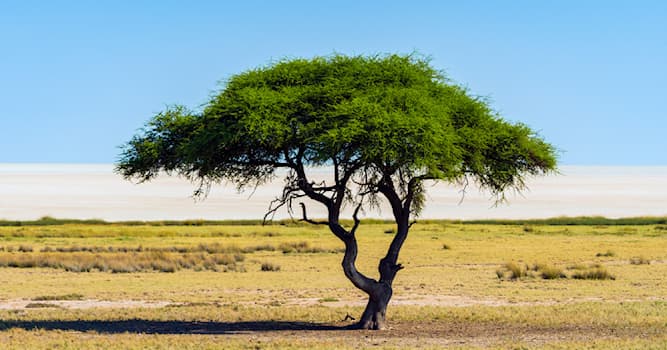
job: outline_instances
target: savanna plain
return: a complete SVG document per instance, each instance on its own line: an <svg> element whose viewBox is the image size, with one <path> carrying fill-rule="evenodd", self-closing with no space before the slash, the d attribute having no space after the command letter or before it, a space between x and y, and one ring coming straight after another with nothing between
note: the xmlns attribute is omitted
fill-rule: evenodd
<svg viewBox="0 0 667 350"><path fill-rule="evenodd" d="M449 348L460 349L570 349L667 349L667 225L661 218L621 222L611 220L482 222L425 221L414 224L399 259L405 267L396 278L393 297L388 309L388 330L366 331L345 329L360 315L367 299L345 279L340 263L344 246L325 227L283 221L267 225L251 222L191 222L114 223L66 221L47 219L34 222L2 222L0 233L0 348L65 349L94 348L123 349L214 349L307 349L318 348L361 349ZM370 276L377 275L377 264L392 239L393 225L388 222L365 220L357 233L360 254L356 266Z"/></svg>

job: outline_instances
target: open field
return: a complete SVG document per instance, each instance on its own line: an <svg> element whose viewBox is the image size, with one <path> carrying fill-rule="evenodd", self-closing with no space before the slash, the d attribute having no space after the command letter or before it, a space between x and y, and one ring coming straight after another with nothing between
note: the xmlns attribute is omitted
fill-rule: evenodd
<svg viewBox="0 0 667 350"><path fill-rule="evenodd" d="M463 224L435 221L415 224L400 257L406 268L398 274L388 312L390 330L373 332L345 330L347 314L359 317L366 300L344 277L340 267L342 245L323 227L296 225L155 225L84 224L76 223L28 226L0 226L0 342L5 348L249 348L574 348L616 349L667 348L667 226L658 219L613 225L601 221L591 225L548 225L545 221L516 224ZM359 269L372 276L392 236L392 224L375 222L361 226L357 235L360 243Z"/></svg>

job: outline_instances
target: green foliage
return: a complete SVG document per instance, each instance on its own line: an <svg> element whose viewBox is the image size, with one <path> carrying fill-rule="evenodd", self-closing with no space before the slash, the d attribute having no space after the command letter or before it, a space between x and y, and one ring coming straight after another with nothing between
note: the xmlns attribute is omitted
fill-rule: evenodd
<svg viewBox="0 0 667 350"><path fill-rule="evenodd" d="M270 180L278 167L290 168L297 180L288 177L286 189L292 191L305 176L297 171L304 166L333 166L337 174L334 185L345 187L353 176L361 185L362 190L375 190L380 181L389 181L397 185L399 196L412 192L410 207L417 214L423 203L423 180L438 180L454 182L473 180L501 198L506 189L523 189L525 175L538 175L554 170L556 165L554 148L545 142L526 126L502 121L483 99L471 95L463 88L450 82L427 61L411 55L355 56L334 55L329 57L286 60L238 74L230 78L220 92L198 114L178 105L157 115L124 148L117 169L124 177L147 181L163 171L180 174L198 182L197 194L203 194L212 183L230 180L241 189ZM346 196L346 200L360 204L365 198ZM365 197L372 202L376 191Z"/></svg>

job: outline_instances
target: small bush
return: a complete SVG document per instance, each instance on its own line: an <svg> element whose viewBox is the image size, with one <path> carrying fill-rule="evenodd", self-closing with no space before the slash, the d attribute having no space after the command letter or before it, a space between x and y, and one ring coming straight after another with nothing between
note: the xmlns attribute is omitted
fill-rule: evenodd
<svg viewBox="0 0 667 350"><path fill-rule="evenodd" d="M19 252L33 252L33 248L32 246L24 245L20 245L18 249Z"/></svg>
<svg viewBox="0 0 667 350"><path fill-rule="evenodd" d="M543 279L552 279L567 278L566 274L561 270L563 269L553 266L548 265L544 265L540 267L539 271Z"/></svg>
<svg viewBox="0 0 667 350"><path fill-rule="evenodd" d="M237 261L233 255L225 254L215 254L217 255L213 255L213 260L214 264L221 265L231 265L233 264Z"/></svg>
<svg viewBox="0 0 667 350"><path fill-rule="evenodd" d="M581 264L577 264L566 267L569 270L584 270L589 268L588 266Z"/></svg>
<svg viewBox="0 0 667 350"><path fill-rule="evenodd" d="M239 253L235 254L234 255L234 261L237 262L243 262L245 260L245 256L242 254L237 254Z"/></svg>
<svg viewBox="0 0 667 350"><path fill-rule="evenodd" d="M261 271L280 271L280 266L269 262L263 262L261 266Z"/></svg>
<svg viewBox="0 0 667 350"><path fill-rule="evenodd" d="M339 299L332 297L326 297L321 299L320 299L317 301L321 303L324 302L335 302L339 301Z"/></svg>
<svg viewBox="0 0 667 350"><path fill-rule="evenodd" d="M612 257L616 256L616 253L610 250L606 250L608 251L602 253L598 253L597 252L596 257Z"/></svg>
<svg viewBox="0 0 667 350"><path fill-rule="evenodd" d="M151 268L156 271L167 273L172 273L176 271L177 267L175 263L170 261L158 260L157 261L153 261L151 264Z"/></svg>
<svg viewBox="0 0 667 350"><path fill-rule="evenodd" d="M280 244L279 249L285 254L297 252L302 252L306 251L309 247L309 243L304 241L296 243L284 243Z"/></svg>
<svg viewBox="0 0 667 350"><path fill-rule="evenodd" d="M504 267L510 274L509 278L514 280L519 279L519 278L528 276L528 272L527 272L525 267L518 264L514 262L508 262Z"/></svg>
<svg viewBox="0 0 667 350"><path fill-rule="evenodd" d="M80 294L76 293L70 293L72 294L58 295L52 295L38 296L31 299L34 301L51 301L72 300L83 300L84 296Z"/></svg>
<svg viewBox="0 0 667 350"><path fill-rule="evenodd" d="M641 256L637 257L632 257L630 260L630 264L635 265L646 265L650 264L650 260L644 257L644 256Z"/></svg>
<svg viewBox="0 0 667 350"><path fill-rule="evenodd" d="M311 247L308 242L303 241L301 242L283 243L279 245L278 249L285 254L296 253L337 253L344 252L344 248L338 249L329 249L318 247Z"/></svg>
<svg viewBox="0 0 667 350"><path fill-rule="evenodd" d="M61 308L61 306L55 304L47 303L42 303L36 302L38 303L30 303L25 306L25 308Z"/></svg>
<svg viewBox="0 0 667 350"><path fill-rule="evenodd" d="M270 244L262 244L264 245L259 245L246 247L242 249L241 248L241 252L246 253L253 253L259 251L275 251L276 247Z"/></svg>
<svg viewBox="0 0 667 350"><path fill-rule="evenodd" d="M575 279L592 280L615 280L615 276L611 275L604 267L596 267L586 270L582 270L575 272L571 277Z"/></svg>

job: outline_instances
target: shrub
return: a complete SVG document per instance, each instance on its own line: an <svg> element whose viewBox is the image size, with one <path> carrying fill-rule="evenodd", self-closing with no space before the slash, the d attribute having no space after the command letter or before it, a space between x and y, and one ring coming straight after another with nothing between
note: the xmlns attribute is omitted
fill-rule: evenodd
<svg viewBox="0 0 667 350"><path fill-rule="evenodd" d="M541 265L538 271L540 272L542 278L545 279L552 279L567 278L566 274L562 271L562 269L554 266L546 265Z"/></svg>
<svg viewBox="0 0 667 350"><path fill-rule="evenodd" d="M33 248L32 246L24 245L20 245L18 249L19 252L33 252Z"/></svg>
<svg viewBox="0 0 667 350"><path fill-rule="evenodd" d="M519 279L527 276L527 270L525 267L518 264L514 262L509 262L502 266L503 270L504 268L503 274L503 278L505 274L504 271L505 271L509 272L509 278L513 280Z"/></svg>
<svg viewBox="0 0 667 350"><path fill-rule="evenodd" d="M46 303L42 303L36 302L38 303L29 303L24 307L27 308L60 308L62 307L56 304Z"/></svg>
<svg viewBox="0 0 667 350"><path fill-rule="evenodd" d="M326 297L321 299L320 299L317 301L321 303L324 302L335 302L339 301L339 299L332 297Z"/></svg>
<svg viewBox="0 0 667 350"><path fill-rule="evenodd" d="M69 293L71 294L59 295L52 295L38 296L31 299L34 301L51 301L72 300L83 300L84 296L80 294L76 293Z"/></svg>
<svg viewBox="0 0 667 350"><path fill-rule="evenodd" d="M576 272L571 277L575 279L594 280L615 280L615 276L611 275L604 267L595 267L590 269L584 270L580 270Z"/></svg>
<svg viewBox="0 0 667 350"><path fill-rule="evenodd" d="M280 266L269 262L265 262L261 264L261 271L280 271Z"/></svg>
<svg viewBox="0 0 667 350"><path fill-rule="evenodd" d="M596 257L612 257L616 256L615 252L614 252L610 250L605 251L607 252L602 253L598 253L597 252Z"/></svg>

